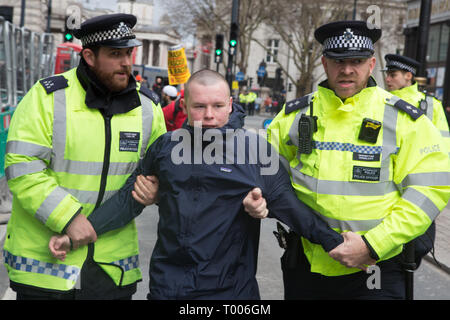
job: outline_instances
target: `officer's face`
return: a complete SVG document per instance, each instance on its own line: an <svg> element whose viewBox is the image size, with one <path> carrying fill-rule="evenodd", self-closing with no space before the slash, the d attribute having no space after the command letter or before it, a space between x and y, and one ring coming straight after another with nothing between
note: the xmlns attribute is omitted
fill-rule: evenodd
<svg viewBox="0 0 450 320"><path fill-rule="evenodd" d="M186 106L186 111L189 123L191 126L198 125L194 122L201 122L203 128L219 128L224 126L228 121L230 112L232 111L232 100L228 86L224 81L218 81L212 84L203 85L197 82L191 82L188 89L189 91L187 100L183 99L180 101L182 105Z"/></svg>
<svg viewBox="0 0 450 320"><path fill-rule="evenodd" d="M322 63L328 78L328 82L330 89L334 90L335 94L343 100L356 94L366 87L369 78L375 66L376 58L372 57L364 59L357 58L341 59L330 59L322 56Z"/></svg>
<svg viewBox="0 0 450 320"><path fill-rule="evenodd" d="M390 91L398 90L411 85L412 79L412 73L399 70L390 70L386 72L386 81L387 89Z"/></svg>
<svg viewBox="0 0 450 320"><path fill-rule="evenodd" d="M127 87L131 73L132 61L132 53L134 48L118 48L100 47L97 56L89 49L85 49L83 52L83 56L85 60L92 69L100 81L112 92L118 92L123 90Z"/></svg>

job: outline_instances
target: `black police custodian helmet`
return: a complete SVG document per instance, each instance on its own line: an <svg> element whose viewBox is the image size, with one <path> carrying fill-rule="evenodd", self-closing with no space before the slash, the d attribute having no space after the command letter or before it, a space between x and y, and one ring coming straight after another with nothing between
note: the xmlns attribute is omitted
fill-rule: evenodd
<svg viewBox="0 0 450 320"><path fill-rule="evenodd" d="M137 40L135 35L132 33L132 29L136 23L137 19L134 15L126 14L109 14L95 17L87 20L81 24L80 29L73 30L75 37L81 40L83 47L96 46L104 46L116 48L124 48L140 46L141 42Z"/></svg>
<svg viewBox="0 0 450 320"><path fill-rule="evenodd" d="M375 26L363 21L337 21L320 26L314 33L315 39L323 45L323 56L334 59L355 58L366 58L372 56L374 52L374 44L381 36L381 30Z"/></svg>
<svg viewBox="0 0 450 320"><path fill-rule="evenodd" d="M394 54L389 54L385 55L386 64L386 68L381 71L398 70L402 70L411 72L414 76L416 75L417 71L420 66L419 62L411 58L405 56Z"/></svg>

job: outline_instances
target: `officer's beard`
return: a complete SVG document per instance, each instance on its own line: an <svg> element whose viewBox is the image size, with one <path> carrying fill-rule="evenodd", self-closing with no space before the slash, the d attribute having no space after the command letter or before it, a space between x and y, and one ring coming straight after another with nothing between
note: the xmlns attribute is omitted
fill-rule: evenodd
<svg viewBox="0 0 450 320"><path fill-rule="evenodd" d="M128 87L129 80L131 73L131 67L124 67L120 70L117 70L113 72L106 72L99 68L94 66L93 70L99 81L111 92L119 92L123 90ZM120 73L124 76L119 76Z"/></svg>

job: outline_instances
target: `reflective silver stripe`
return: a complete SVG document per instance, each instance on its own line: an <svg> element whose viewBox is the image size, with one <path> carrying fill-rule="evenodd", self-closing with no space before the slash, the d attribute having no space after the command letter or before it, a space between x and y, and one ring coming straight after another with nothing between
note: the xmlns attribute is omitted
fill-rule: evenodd
<svg viewBox="0 0 450 320"><path fill-rule="evenodd" d="M100 175L102 171L103 167L103 162L90 162L86 161L66 160L58 161L58 165L51 168L56 172L66 172L71 174L88 175ZM137 163L121 162L110 162L109 168L108 175L123 175L132 173L137 166Z"/></svg>
<svg viewBox="0 0 450 320"><path fill-rule="evenodd" d="M400 99L396 96L392 96L390 100L385 104L383 120L383 137L382 156L381 160L380 181L388 181L389 177L390 157L397 152L396 137L396 130L398 114L398 109L392 106Z"/></svg>
<svg viewBox="0 0 450 320"><path fill-rule="evenodd" d="M302 112L297 112L297 113L293 122L290 129L288 134L290 139L287 144L290 145L295 145L298 149L299 143L298 125L302 114L308 109L306 108L305 108L300 111ZM303 164L300 159L301 154L298 151L296 156L299 160L299 164L297 165L295 169L298 170L302 169L303 165ZM313 97L313 93L312 93L308 95L308 107Z"/></svg>
<svg viewBox="0 0 450 320"><path fill-rule="evenodd" d="M9 180L25 175L40 172L46 169L47 167L45 163L41 160L33 160L35 161L26 162L22 162L10 165L5 170L5 175L7 180Z"/></svg>
<svg viewBox="0 0 450 320"><path fill-rule="evenodd" d="M152 130L153 111L152 102L149 98L144 95L140 94L140 98L142 106L141 105L142 111L142 142L140 155L140 159L144 158L149 141L151 136Z"/></svg>
<svg viewBox="0 0 450 320"><path fill-rule="evenodd" d="M414 173L410 174L404 178L400 185L402 189L406 188L413 185L422 186L450 186L450 172L432 172L430 173Z"/></svg>
<svg viewBox="0 0 450 320"><path fill-rule="evenodd" d="M450 132L445 130L446 131L442 130L440 132L443 137L445 138L449 138L450 136Z"/></svg>
<svg viewBox="0 0 450 320"><path fill-rule="evenodd" d="M97 191L90 191L73 189L65 188L63 187L64 190L72 195L82 203L89 204L96 204L98 198L99 192ZM102 202L103 203L113 196L119 190L113 190L111 191L105 191L105 193Z"/></svg>
<svg viewBox="0 0 450 320"><path fill-rule="evenodd" d="M391 192L398 191L396 185L391 181L372 183L353 181L342 181L320 180L304 174L293 168L289 171L291 171L293 182L306 188L316 193L322 194L333 195L363 196L381 196Z"/></svg>
<svg viewBox="0 0 450 320"><path fill-rule="evenodd" d="M53 169L57 172L59 172L58 168L65 167L62 163L64 160L65 149L66 139L66 101L65 90L58 90L54 92L54 106L53 129L52 155L50 166Z"/></svg>
<svg viewBox="0 0 450 320"><path fill-rule="evenodd" d="M339 220L327 217L319 214L321 219L322 219L332 228L336 228L342 231L351 231L355 232L362 231L367 231L379 225L384 219L362 220Z"/></svg>
<svg viewBox="0 0 450 320"><path fill-rule="evenodd" d="M77 279L80 273L80 267L63 264L55 264L41 261L26 257L16 256L9 252L3 249L3 254L4 262L14 269L20 271L27 272L50 275L53 276L76 282Z"/></svg>
<svg viewBox="0 0 450 320"><path fill-rule="evenodd" d="M13 140L15 141L8 141L6 147L6 153L18 154L31 157L36 157L45 160L50 160L51 156L52 149L47 147L32 143L28 142L19 141Z"/></svg>
<svg viewBox="0 0 450 320"><path fill-rule="evenodd" d="M440 211L432 201L422 193L413 188L407 188L405 192L402 197L402 198L407 200L414 204L424 211L432 221L439 215Z"/></svg>
<svg viewBox="0 0 450 320"><path fill-rule="evenodd" d="M45 224L51 214L65 197L69 194L60 187L56 187L46 198L36 212L36 218L38 218L41 222Z"/></svg>
<svg viewBox="0 0 450 320"><path fill-rule="evenodd" d="M301 112L297 112L296 116L292 124L288 134L291 142L296 146L298 147L298 137L299 139L298 130L298 124L301 116L307 108L303 108ZM313 96L313 93L312 93L308 95L308 107L311 100Z"/></svg>
<svg viewBox="0 0 450 320"><path fill-rule="evenodd" d="M427 107L426 115L432 122L433 118L434 106L433 104L434 102L432 97L427 95L426 97Z"/></svg>

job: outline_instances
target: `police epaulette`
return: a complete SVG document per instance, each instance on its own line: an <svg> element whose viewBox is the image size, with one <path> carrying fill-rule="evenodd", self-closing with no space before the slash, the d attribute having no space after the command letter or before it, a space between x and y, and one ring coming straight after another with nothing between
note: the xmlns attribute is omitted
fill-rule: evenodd
<svg viewBox="0 0 450 320"><path fill-rule="evenodd" d="M65 77L61 75L56 75L58 76L53 76L42 79L39 81L46 91L48 95L49 94L60 89L62 89L68 87L68 81Z"/></svg>
<svg viewBox="0 0 450 320"><path fill-rule="evenodd" d="M297 99L287 102L285 108L285 113L286 115L300 109L306 108L309 104L311 94L309 94L307 95Z"/></svg>
<svg viewBox="0 0 450 320"><path fill-rule="evenodd" d="M155 105L158 105L160 102L159 96L154 92L150 90L150 89L145 86L141 85L139 91L141 93L153 101Z"/></svg>
<svg viewBox="0 0 450 320"><path fill-rule="evenodd" d="M397 108L408 114L414 121L424 114L424 112L418 108L412 105L401 99L400 99L393 105Z"/></svg>

